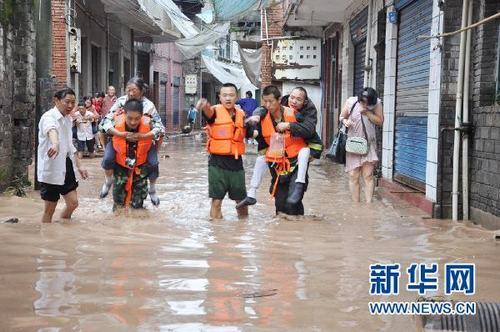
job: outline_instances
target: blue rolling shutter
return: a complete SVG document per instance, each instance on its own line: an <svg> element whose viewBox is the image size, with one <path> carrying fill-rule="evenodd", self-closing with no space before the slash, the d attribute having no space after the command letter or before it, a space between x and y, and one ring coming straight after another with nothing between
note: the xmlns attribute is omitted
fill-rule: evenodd
<svg viewBox="0 0 500 332"><path fill-rule="evenodd" d="M394 179L420 190L425 190L426 165L427 131L430 55L430 39L416 39L420 35L430 35L432 16L432 0L419 0L410 2L406 0L399 2L405 5L399 12L399 22L397 64L396 105L395 138L394 173Z"/></svg>
<svg viewBox="0 0 500 332"><path fill-rule="evenodd" d="M350 29L352 42L354 46L353 80L353 95L357 95L362 89L364 84L364 69L366 49L367 22L368 18L368 7L366 7L351 20L350 25Z"/></svg>

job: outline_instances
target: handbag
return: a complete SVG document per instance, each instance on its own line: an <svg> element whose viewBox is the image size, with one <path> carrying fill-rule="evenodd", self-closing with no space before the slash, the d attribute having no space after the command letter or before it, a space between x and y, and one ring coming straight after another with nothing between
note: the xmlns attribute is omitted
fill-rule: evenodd
<svg viewBox="0 0 500 332"><path fill-rule="evenodd" d="M348 134L347 136L348 129L339 121L339 129L326 155L326 157L335 162L341 164L346 164L346 143L348 139ZM357 103L356 101L349 112L349 116Z"/></svg>
<svg viewBox="0 0 500 332"><path fill-rule="evenodd" d="M332 143L329 150L325 156L334 162L341 164L346 164L346 149L345 149L347 138L346 128L343 125L339 130Z"/></svg>
<svg viewBox="0 0 500 332"><path fill-rule="evenodd" d="M366 130L366 127L364 123L363 117L361 114L361 119L363 130L364 136L366 137L349 137L346 142L346 147L345 145L346 152L352 153L358 155L362 155L362 156L367 154L369 150L369 146L368 137Z"/></svg>

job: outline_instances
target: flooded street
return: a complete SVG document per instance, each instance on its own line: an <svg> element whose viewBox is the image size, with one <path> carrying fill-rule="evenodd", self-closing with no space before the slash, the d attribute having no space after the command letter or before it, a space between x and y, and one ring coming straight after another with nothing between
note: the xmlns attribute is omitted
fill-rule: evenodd
<svg viewBox="0 0 500 332"><path fill-rule="evenodd" d="M307 216L300 218L274 217L274 204L267 193L270 177L266 177L259 191L258 204L250 209L250 218L245 221L237 219L234 202L225 199L223 207L224 220L210 221L207 176L207 159L200 136L170 140L160 153L160 178L157 186L161 200L160 208L153 208L148 197L146 210L127 217L113 217L111 196L102 201L97 198L103 176L99 159L83 160L91 176L88 181L81 181L78 190L80 204L71 222L58 222L47 225L40 224L43 203L35 191L28 199L0 197L0 220L17 216L19 224L0 224L0 331L345 331L419 331L419 319L413 316L371 316L367 308L370 301L415 301L419 295L404 290L402 283L399 296L379 297L369 295L369 265L376 263L400 263L403 268L412 263L439 263L440 268L447 262L476 263L476 294L466 300L500 302L500 241L495 242L494 232L449 221L426 219L424 214L402 202L386 198L378 193L372 206L351 203L346 176L340 167L327 161L310 167L310 184L304 200ZM244 158L248 185L255 156L251 153ZM443 294L441 278L438 294Z"/></svg>

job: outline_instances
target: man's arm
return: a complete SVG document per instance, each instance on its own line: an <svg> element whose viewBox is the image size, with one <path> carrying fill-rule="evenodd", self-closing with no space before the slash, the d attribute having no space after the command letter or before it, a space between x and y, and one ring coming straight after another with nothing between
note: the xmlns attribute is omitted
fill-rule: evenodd
<svg viewBox="0 0 500 332"><path fill-rule="evenodd" d="M211 106L209 102L204 98L203 98L199 100L196 105L196 109L201 110L206 119L213 119L215 114L215 106Z"/></svg>
<svg viewBox="0 0 500 332"><path fill-rule="evenodd" d="M152 118L151 123L151 131L143 136L144 139L154 138L156 140L161 137L165 135L165 128L163 124L162 123L161 118L158 112L154 106L153 105L153 109L148 113L150 114Z"/></svg>
<svg viewBox="0 0 500 332"><path fill-rule="evenodd" d="M245 121L247 122L245 123L258 123L265 117L267 113L267 109L261 106L261 107L256 108L253 112L252 116L247 118Z"/></svg>

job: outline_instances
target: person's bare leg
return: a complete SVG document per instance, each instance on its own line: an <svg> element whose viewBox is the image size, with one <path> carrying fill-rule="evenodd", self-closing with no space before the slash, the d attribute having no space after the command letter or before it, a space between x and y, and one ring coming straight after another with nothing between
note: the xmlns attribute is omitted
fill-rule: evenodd
<svg viewBox="0 0 500 332"><path fill-rule="evenodd" d="M367 203L371 203L373 197L375 184L373 175L374 167L373 163L369 162L365 162L362 166L362 174L364 181L365 185L365 189L364 187L366 201Z"/></svg>
<svg viewBox="0 0 500 332"><path fill-rule="evenodd" d="M83 158L83 152L78 152L78 158L81 159Z"/></svg>
<svg viewBox="0 0 500 332"><path fill-rule="evenodd" d="M42 223L50 223L52 222L52 218L56 208L58 202L45 201L44 210L42 217Z"/></svg>
<svg viewBox="0 0 500 332"><path fill-rule="evenodd" d="M63 196L64 199L66 204L64 209L61 214L61 218L66 219L70 219L74 211L78 206L78 201L77 194L76 190L74 190Z"/></svg>
<svg viewBox="0 0 500 332"><path fill-rule="evenodd" d="M106 142L106 134L99 132L97 135L97 139L99 144L101 147L101 149L104 149Z"/></svg>
<svg viewBox="0 0 500 332"><path fill-rule="evenodd" d="M210 214L210 217L214 219L221 219L223 218L221 210L222 202L222 200L214 199L212 199Z"/></svg>
<svg viewBox="0 0 500 332"><path fill-rule="evenodd" d="M237 209L238 218L243 219L248 217L248 205L245 205L245 206L238 208ZM241 200L237 200L236 203L238 204L240 201Z"/></svg>
<svg viewBox="0 0 500 332"><path fill-rule="evenodd" d="M351 192L352 200L355 202L360 202L360 185L359 181L360 173L360 167L359 167L349 172L349 187Z"/></svg>

